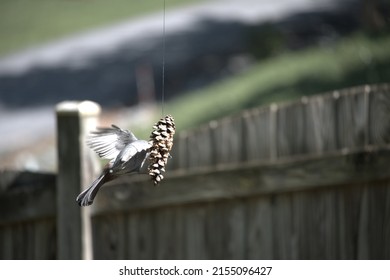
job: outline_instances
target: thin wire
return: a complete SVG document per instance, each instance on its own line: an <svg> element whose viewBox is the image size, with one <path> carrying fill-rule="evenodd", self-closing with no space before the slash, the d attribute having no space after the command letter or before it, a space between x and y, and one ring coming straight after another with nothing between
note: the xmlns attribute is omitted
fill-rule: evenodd
<svg viewBox="0 0 390 280"><path fill-rule="evenodd" d="M165 36L166 38L165 29L165 0L163 0L163 37L162 57L162 94L161 98L162 104L162 115L164 115L165 96Z"/></svg>

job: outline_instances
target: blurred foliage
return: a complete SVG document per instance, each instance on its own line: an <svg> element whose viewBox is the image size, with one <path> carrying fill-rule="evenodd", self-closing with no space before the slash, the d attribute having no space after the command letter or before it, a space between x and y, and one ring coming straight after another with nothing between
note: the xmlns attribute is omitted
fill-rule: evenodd
<svg viewBox="0 0 390 280"><path fill-rule="evenodd" d="M284 35L277 27L274 23L266 23L260 26L255 26L248 28L247 36L249 48L249 52L257 59L263 59L272 56L281 52L287 49L286 39Z"/></svg>
<svg viewBox="0 0 390 280"><path fill-rule="evenodd" d="M357 34L349 38L341 40L337 43L319 48L309 48L305 50L293 52L287 52L281 55L266 59L257 63L248 71L236 76L214 84L204 89L185 94L169 103L166 110L176 118L178 130L186 129L226 115L236 113L244 109L277 102L295 99L305 95L310 95L342 88L370 83L390 82L390 34L372 37L361 34Z"/></svg>
<svg viewBox="0 0 390 280"><path fill-rule="evenodd" d="M0 0L0 54L6 54L16 50L25 48L70 34L76 32L84 31L90 28L94 28L151 12L163 11L163 0L157 1L100 0ZM166 0L166 7L167 9L177 6L200 1L202 0Z"/></svg>

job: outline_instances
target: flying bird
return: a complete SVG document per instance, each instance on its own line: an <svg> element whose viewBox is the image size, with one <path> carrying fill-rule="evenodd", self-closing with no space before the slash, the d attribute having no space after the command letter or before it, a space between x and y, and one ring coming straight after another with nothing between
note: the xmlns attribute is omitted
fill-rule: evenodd
<svg viewBox="0 0 390 280"><path fill-rule="evenodd" d="M141 173L147 173L148 169L147 164L144 163L149 156L152 143L145 140L138 140L132 132L127 130L124 130L114 125L109 128L98 128L98 130L91 133L87 140L87 145L101 157L110 160L105 166L101 174L92 184L92 185L79 194L76 200L80 206L87 206L92 204L97 193L102 185L124 174Z"/></svg>
<svg viewBox="0 0 390 280"><path fill-rule="evenodd" d="M162 118L154 125L149 141L137 139L131 131L125 130L113 125L109 128L100 128L90 134L87 140L87 145L101 157L110 160L103 169L102 173L92 184L92 185L79 194L76 200L80 206L87 206L92 204L97 193L102 185L124 174L141 173L148 173L155 185L158 185L164 177L165 167L168 161L173 144L173 138L176 128L174 119L170 114ZM146 158L149 162L149 165L145 164Z"/></svg>

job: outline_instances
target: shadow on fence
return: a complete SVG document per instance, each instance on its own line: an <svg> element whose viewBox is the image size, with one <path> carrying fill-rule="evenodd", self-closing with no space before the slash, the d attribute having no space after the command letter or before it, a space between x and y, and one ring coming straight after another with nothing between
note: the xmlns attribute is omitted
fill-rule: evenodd
<svg viewBox="0 0 390 280"><path fill-rule="evenodd" d="M298 102L278 104L245 111L238 115L225 118L177 135L167 176L160 187L154 187L148 178L141 176L126 177L113 182L100 192L94 204L88 208L79 208L74 200L80 189L94 174L93 162L84 147L83 137L88 129L94 126L98 114L76 114L78 125L66 125L68 116L59 114L59 133L64 137L59 142L60 167L58 176L48 175L2 172L1 177L0 212L0 258L5 259L76 259L80 258L109 259L390 259L390 88L388 84L352 88L303 99ZM70 128L68 133L60 133L64 126ZM76 147L77 155L68 153ZM74 134L69 131L79 126Z"/></svg>

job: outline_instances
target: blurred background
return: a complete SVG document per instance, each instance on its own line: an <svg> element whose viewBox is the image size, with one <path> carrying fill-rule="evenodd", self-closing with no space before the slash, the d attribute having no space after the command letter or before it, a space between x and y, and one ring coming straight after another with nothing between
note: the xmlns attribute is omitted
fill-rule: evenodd
<svg viewBox="0 0 390 280"><path fill-rule="evenodd" d="M291 0L287 1L249 0L240 1L226 0L203 1L197 0L166 0L165 77L165 111L175 116L179 130L184 130L223 116L238 112L243 109L350 86L390 81L390 42L389 25L390 3L385 0ZM114 123L130 128L142 137L147 137L151 125L161 111L163 39L163 1L44 0L32 1L22 0L1 0L0 5L0 138L0 169L56 170L54 105L64 100L91 100L103 105L102 125Z"/></svg>
<svg viewBox="0 0 390 280"><path fill-rule="evenodd" d="M93 0L0 0L0 259L150 259L390 259L390 182L389 178L390 94L390 4L389 0L166 0L165 37L163 30L163 1ZM162 111L175 117L177 130L168 173L163 187L153 188L145 176L124 176L101 190L93 206L81 209L74 200L80 190L80 183L92 180L94 158L78 152L77 145L85 140L75 126L62 121L60 153L62 168L57 173L56 128L55 105L66 100L93 100L102 106L100 126L114 124L131 130L140 138L148 139L153 123L160 118Z"/></svg>

